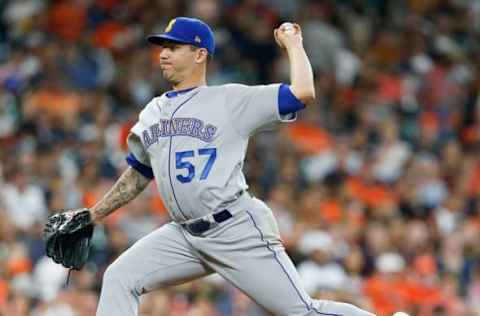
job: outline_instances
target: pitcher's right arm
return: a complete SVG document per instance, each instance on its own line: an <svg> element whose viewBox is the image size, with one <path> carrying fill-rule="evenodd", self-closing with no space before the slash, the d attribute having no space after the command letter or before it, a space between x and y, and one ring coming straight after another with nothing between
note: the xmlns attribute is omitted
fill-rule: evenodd
<svg viewBox="0 0 480 316"><path fill-rule="evenodd" d="M280 47L286 50L290 64L290 89L294 96L302 103L307 105L315 100L315 91L313 71L308 57L304 48L301 28L298 24L284 23L279 28L274 30L274 36L277 43Z"/></svg>

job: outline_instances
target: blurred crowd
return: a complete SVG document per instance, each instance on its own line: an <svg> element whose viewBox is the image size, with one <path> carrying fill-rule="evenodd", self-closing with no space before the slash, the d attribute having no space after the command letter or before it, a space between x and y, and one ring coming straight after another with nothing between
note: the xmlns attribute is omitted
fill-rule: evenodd
<svg viewBox="0 0 480 316"><path fill-rule="evenodd" d="M214 27L218 51L209 64L209 84L288 82L288 59L273 41L273 28L285 21L294 21L302 25L304 44L315 71L317 101L300 114L297 121L277 131L259 134L250 143L245 170L252 194L266 200L276 215L285 245L311 296L355 303L382 316L401 310L416 316L480 316L480 0L194 0L2 0L0 6L0 316L94 316L104 268L135 241L170 220L153 184L141 196L114 214L95 230L91 260L82 271L75 271L66 286L67 270L45 258L41 230L47 217L58 210L94 205L126 167L125 137L143 106L153 97L170 89L158 70L158 52L144 41L147 34L162 32L171 18L180 15L199 17ZM141 296L140 316L180 315L231 316L267 315L259 306L215 274L205 279Z"/></svg>

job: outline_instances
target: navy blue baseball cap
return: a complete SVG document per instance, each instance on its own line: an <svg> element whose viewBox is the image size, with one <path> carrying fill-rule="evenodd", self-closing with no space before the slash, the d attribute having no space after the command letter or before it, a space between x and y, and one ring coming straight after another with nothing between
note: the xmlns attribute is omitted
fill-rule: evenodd
<svg viewBox="0 0 480 316"><path fill-rule="evenodd" d="M210 27L204 22L196 18L178 17L171 20L165 29L164 34L151 35L146 38L152 44L162 45L163 42L168 41L179 42L177 43L187 44L206 49L210 55L213 55L215 50L215 41L213 33Z"/></svg>

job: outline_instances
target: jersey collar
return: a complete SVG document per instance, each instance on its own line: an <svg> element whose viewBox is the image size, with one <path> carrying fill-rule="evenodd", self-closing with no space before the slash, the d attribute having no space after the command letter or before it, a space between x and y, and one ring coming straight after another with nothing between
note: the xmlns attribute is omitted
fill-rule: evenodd
<svg viewBox="0 0 480 316"><path fill-rule="evenodd" d="M166 92L165 94L167 98L173 98L177 96L188 92L193 90L194 89L198 88L198 86L194 87L181 90L174 90Z"/></svg>

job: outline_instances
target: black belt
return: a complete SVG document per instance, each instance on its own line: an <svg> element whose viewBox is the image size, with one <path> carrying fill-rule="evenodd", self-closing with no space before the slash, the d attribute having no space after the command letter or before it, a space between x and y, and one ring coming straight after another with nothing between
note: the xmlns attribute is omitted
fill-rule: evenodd
<svg viewBox="0 0 480 316"><path fill-rule="evenodd" d="M192 222L187 224L188 223L181 224L181 226L194 235L199 235L207 231L211 228L212 224L213 223L209 221L201 218ZM222 211L214 214L213 213L213 218L217 223L221 223L233 217L232 213L226 209Z"/></svg>

